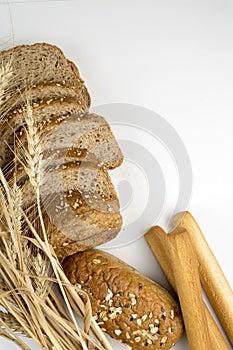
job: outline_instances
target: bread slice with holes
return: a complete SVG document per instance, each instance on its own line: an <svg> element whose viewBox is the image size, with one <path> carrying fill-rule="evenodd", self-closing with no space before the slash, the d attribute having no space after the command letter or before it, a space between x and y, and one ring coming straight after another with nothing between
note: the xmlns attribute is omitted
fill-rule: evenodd
<svg viewBox="0 0 233 350"><path fill-rule="evenodd" d="M43 207L43 215L48 233L49 239L59 257L63 257L80 249L82 244L83 247L94 247L114 238L121 229L122 221L119 202L117 195L108 173L104 168L100 168L92 163L86 162L78 162L74 163L69 163L59 169L53 170L45 177L43 182L40 187L41 203ZM31 219L38 217L36 203L35 192L28 179L22 187L22 206L27 210L30 215Z"/></svg>
<svg viewBox="0 0 233 350"><path fill-rule="evenodd" d="M159 349L168 350L175 345L183 332L183 326L180 308L178 304L166 289L157 283L148 278L135 269L109 253L92 249L78 253L65 259L63 263L63 268L66 275L72 284L77 285L89 296L92 308L92 315L103 331L108 333L111 337L116 339L127 345L134 350L141 350L145 349L152 350Z"/></svg>
<svg viewBox="0 0 233 350"><path fill-rule="evenodd" d="M90 103L90 96L77 68L75 68L75 64L67 59L64 54L57 46L45 43L36 43L31 45L21 45L4 51L0 51L0 63L4 65L10 62L12 69L12 76L8 90L7 98L16 97L24 90L35 85L50 83L59 83L74 88L79 94L81 91L83 98L83 102L88 110Z"/></svg>

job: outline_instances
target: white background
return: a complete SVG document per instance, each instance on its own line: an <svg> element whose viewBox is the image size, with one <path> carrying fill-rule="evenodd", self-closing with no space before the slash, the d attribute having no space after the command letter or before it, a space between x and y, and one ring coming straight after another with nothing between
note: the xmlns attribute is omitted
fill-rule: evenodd
<svg viewBox="0 0 233 350"><path fill-rule="evenodd" d="M232 152L233 153L233 3L229 0L172 0L122 1L100 0L68 1L9 1L10 5L0 0L0 38L2 47L19 44L43 41L53 43L61 47L67 56L77 63L91 93L93 106L101 104L117 102L135 104L151 109L163 117L173 126L184 142L191 160L194 180L192 200L189 209L197 219L228 280L233 284L232 256L233 178ZM166 286L166 282L159 269L143 238L131 244L111 251L144 273L162 283ZM179 350L189 349L185 337L181 341L174 349ZM0 339L0 348L15 349L17 348ZM123 349L123 346L114 342L114 349Z"/></svg>

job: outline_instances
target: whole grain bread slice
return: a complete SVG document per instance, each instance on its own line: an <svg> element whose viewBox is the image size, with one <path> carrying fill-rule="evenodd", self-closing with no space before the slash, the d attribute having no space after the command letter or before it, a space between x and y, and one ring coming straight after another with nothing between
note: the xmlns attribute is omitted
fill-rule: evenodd
<svg viewBox="0 0 233 350"><path fill-rule="evenodd" d="M53 122L45 126L40 132L46 136L47 143L43 147L44 151L56 152L58 150L63 149L68 151L70 148L87 149L88 153L94 155L99 160L99 164L104 166L109 169L113 169L121 165L123 161L123 155L118 143L112 131L110 126L104 117L101 116L94 113L80 113L75 115L71 115L64 123L57 123L55 127Z"/></svg>
<svg viewBox="0 0 233 350"><path fill-rule="evenodd" d="M114 238L121 228L122 222L118 197L107 171L103 168L94 167L93 163L83 162L83 164L77 162L68 164L59 169L57 169L48 174L40 188L41 198L41 204L43 208L43 216L50 241L59 257L63 257L74 252L99 245L109 240ZM22 187L22 195L23 207L28 211L31 219L36 221L38 217L36 203L35 192L28 179Z"/></svg>
<svg viewBox="0 0 233 350"><path fill-rule="evenodd" d="M13 78L11 80L11 85L8 89L7 99L17 95L19 93L27 88L40 84L53 83L60 83L73 88L79 92L86 91L83 96L86 107L88 109L90 105L90 97L88 93L83 81L79 75L78 69L75 69L75 65L68 60L60 49L54 45L52 45L45 43L36 43L32 45L23 45L17 46L8 50L0 51L0 63L4 65L8 64L10 62L12 69Z"/></svg>
<svg viewBox="0 0 233 350"><path fill-rule="evenodd" d="M72 114L79 113L82 109L82 105L75 99L68 97L66 98L50 99L42 104L39 103L34 106L32 110L35 125L42 124L46 121L46 122L50 123L53 118L58 122L67 118ZM3 167L7 166L9 162L11 162L14 156L15 147L15 143L22 147L22 145L19 139L20 133L25 125L25 119L27 116L26 106L16 113L11 115L8 123L5 123L5 127L2 127L0 143L0 166Z"/></svg>
<svg viewBox="0 0 233 350"><path fill-rule="evenodd" d="M90 162L83 160L85 161L77 161L65 164L64 164L58 168L51 168L41 175L40 194L42 199L47 197L48 195L56 193L64 193L68 192L72 195L72 191L78 191L93 205L100 200L104 202L104 203L111 200L115 200L117 196L114 197L115 190L110 177L107 171L104 167L99 167L97 163ZM28 178L18 177L17 179L17 183L22 186L22 192L23 202L22 204L24 208L31 205L35 198L34 192L35 192ZM22 174L24 177L24 172Z"/></svg>
<svg viewBox="0 0 233 350"><path fill-rule="evenodd" d="M94 156L98 161L100 165L104 165L106 168L111 169L118 167L123 161L123 154L113 133L107 121L103 117L93 113L84 113L80 113L74 114L65 119L55 118L51 120L46 120L45 123L39 126L42 141L43 155L43 161L44 165L47 163L55 166L66 162L74 158L78 157L79 152L71 154L73 149L82 150L86 150L88 154L85 156L88 158ZM22 149L27 148L27 142L25 133L23 131L19 137L19 152L15 152L20 155L20 147Z"/></svg>
<svg viewBox="0 0 233 350"><path fill-rule="evenodd" d="M34 86L27 88L19 94L17 98L13 97L7 100L4 104L4 118L1 119L0 130L8 123L11 118L12 114L16 114L23 109L28 102L32 107L38 104L42 104L51 100L57 99L56 100L69 97L70 98L77 100L80 105L81 105L83 110L85 110L86 106L83 100L82 92L79 92L71 87L64 85L60 83L49 83L45 84L35 85ZM0 116L3 117L3 115Z"/></svg>
<svg viewBox="0 0 233 350"><path fill-rule="evenodd" d="M44 224L46 228L46 232L49 242L53 248L58 258L64 258L77 252L86 250L103 244L116 237L120 230L122 221L121 216L116 220L117 222L116 227L98 227L85 221L74 215L79 215L69 211L69 215L67 212L63 211L57 215L56 212L54 217L53 214L44 209L42 204L42 213ZM41 225L38 218L38 214L34 207L27 210L27 216L39 234L41 231ZM89 234L86 238L82 238L85 233ZM102 215L101 219L102 221L106 218Z"/></svg>

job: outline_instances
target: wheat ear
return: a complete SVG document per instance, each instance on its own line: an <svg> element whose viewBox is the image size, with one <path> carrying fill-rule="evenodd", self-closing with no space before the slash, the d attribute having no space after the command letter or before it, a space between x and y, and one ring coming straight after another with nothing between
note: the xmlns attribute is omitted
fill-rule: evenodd
<svg viewBox="0 0 233 350"><path fill-rule="evenodd" d="M13 71L12 67L11 62L9 62L5 64L2 61L0 69L0 107L4 101L4 97L5 97L7 93L7 89L9 85L13 75Z"/></svg>

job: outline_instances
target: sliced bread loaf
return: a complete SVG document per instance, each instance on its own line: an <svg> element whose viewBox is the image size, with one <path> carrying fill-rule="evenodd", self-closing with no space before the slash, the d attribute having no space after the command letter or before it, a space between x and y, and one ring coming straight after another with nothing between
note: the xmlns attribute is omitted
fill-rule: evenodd
<svg viewBox="0 0 233 350"><path fill-rule="evenodd" d="M31 45L21 45L5 51L0 51L0 63L4 65L11 62L13 78L11 81L11 87L9 87L8 92L7 99L15 95L16 91L20 92L29 87L40 84L51 83L61 83L65 85L70 86L79 92L85 90L84 99L86 102L86 107L88 108L90 104L90 97L79 74L78 70L74 70L74 63L67 60L62 51L56 46L45 43L38 43Z"/></svg>
<svg viewBox="0 0 233 350"><path fill-rule="evenodd" d="M120 165L123 160L123 156L109 125L104 118L87 112L90 105L90 96L74 62L67 60L61 50L52 45L40 44L19 46L7 51L0 51L0 64L11 63L13 77L1 109L0 128L1 137L0 144L0 164L10 184L15 178L22 191L22 206L31 221L40 232L40 226L35 191L21 162L25 162L28 143L32 145L33 141L28 142L26 125L27 115L27 108L26 101L31 102L34 125L38 129L30 134L36 134L37 143L41 145L42 155L41 168L40 198L44 221L49 240L59 257L63 257L85 249L99 245L115 237L122 225L118 198L108 173L106 169L111 169Z"/></svg>

